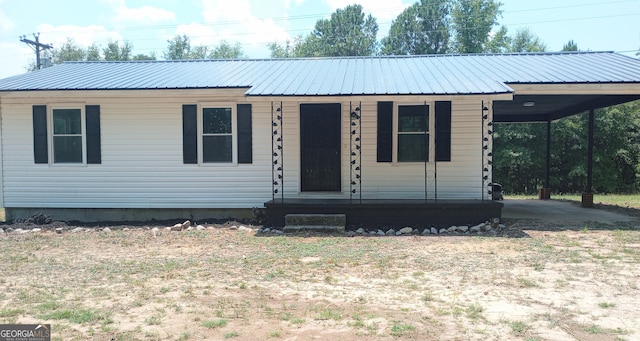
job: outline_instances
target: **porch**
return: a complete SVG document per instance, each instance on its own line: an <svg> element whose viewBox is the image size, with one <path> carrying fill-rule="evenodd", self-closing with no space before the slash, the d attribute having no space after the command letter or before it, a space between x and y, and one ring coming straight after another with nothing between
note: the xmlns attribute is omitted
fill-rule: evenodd
<svg viewBox="0 0 640 341"><path fill-rule="evenodd" d="M347 229L352 229L360 227L374 228L391 227L395 228L408 226L417 227L448 227L454 225L474 225L501 216L502 203L490 200L442 200L380 199L359 200L341 199L311 199L289 198L280 199L276 198L265 203L266 213L266 226L281 227L285 225L285 215L290 214L346 214Z"/></svg>

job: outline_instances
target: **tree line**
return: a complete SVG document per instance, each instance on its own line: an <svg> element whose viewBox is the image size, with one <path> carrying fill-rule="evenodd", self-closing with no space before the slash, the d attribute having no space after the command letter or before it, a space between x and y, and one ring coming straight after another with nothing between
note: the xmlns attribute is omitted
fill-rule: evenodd
<svg viewBox="0 0 640 341"><path fill-rule="evenodd" d="M420 0L406 9L393 20L388 34L378 40L378 23L373 16L365 14L361 5L355 4L337 10L327 19L317 20L313 30L290 41L269 43L268 47L272 58L432 54L471 53L542 52L547 50L546 44L529 29L519 29L512 35L504 25L499 25L502 4L493 0ZM640 101L597 110L594 152L594 192L637 192L640 188ZM534 193L544 185L546 152L546 124L532 123L496 124L494 138L494 180L503 184L507 193ZM586 113L562 119L552 123L552 142L550 179L553 192L579 193L586 188ZM106 46L92 45L84 49L70 38L61 46L47 52L53 64L69 61L107 61L154 60L158 57L155 52L147 55L133 53L133 45L129 42L109 41ZM226 59L247 58L240 44L223 41L213 46L193 45L188 35L177 35L168 41L161 57L166 60L193 59ZM579 51L577 43L570 39L563 47L562 51Z"/></svg>

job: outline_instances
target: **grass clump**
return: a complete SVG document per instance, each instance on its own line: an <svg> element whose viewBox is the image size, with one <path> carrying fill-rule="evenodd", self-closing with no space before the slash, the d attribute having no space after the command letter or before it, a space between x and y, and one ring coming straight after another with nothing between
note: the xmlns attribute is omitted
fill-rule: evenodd
<svg viewBox="0 0 640 341"><path fill-rule="evenodd" d="M223 319L218 319L216 320L209 320L202 322L202 326L203 326L210 329L220 328L223 327L227 325L227 320Z"/></svg>
<svg viewBox="0 0 640 341"><path fill-rule="evenodd" d="M395 337L400 337L404 335L408 332L415 331L417 327L413 326L414 325L398 323L397 322L392 325L391 329L390 334Z"/></svg>

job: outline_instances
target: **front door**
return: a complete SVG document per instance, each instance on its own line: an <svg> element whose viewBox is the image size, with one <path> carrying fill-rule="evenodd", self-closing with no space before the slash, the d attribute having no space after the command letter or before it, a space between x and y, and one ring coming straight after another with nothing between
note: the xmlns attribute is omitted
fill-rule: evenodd
<svg viewBox="0 0 640 341"><path fill-rule="evenodd" d="M301 164L301 191L341 191L341 187L340 126L341 106L338 102L329 104L301 104L300 108Z"/></svg>

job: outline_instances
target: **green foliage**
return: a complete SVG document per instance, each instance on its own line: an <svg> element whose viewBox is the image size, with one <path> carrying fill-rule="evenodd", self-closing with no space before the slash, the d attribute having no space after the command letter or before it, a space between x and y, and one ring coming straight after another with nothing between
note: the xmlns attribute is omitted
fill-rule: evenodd
<svg viewBox="0 0 640 341"><path fill-rule="evenodd" d="M494 33L493 37L489 39L485 46L486 52L497 53L502 53L510 51L512 38L508 36L508 31L506 26L501 26L499 30Z"/></svg>
<svg viewBox="0 0 640 341"><path fill-rule="evenodd" d="M59 48L55 48L50 51L45 51L43 57L51 59L51 65L60 64L67 61L118 61L141 60L156 60L155 53L148 55L140 54L133 56L133 44L125 40L122 44L118 41L109 41L105 48L94 43L85 49L71 38L68 38ZM35 64L28 69L35 70Z"/></svg>
<svg viewBox="0 0 640 341"><path fill-rule="evenodd" d="M388 37L382 38L382 54L389 55L407 55L430 54L438 54L447 53L449 49L450 31L449 16L452 4L451 0L421 0L408 8L399 15L392 23Z"/></svg>
<svg viewBox="0 0 640 341"><path fill-rule="evenodd" d="M190 38L186 35L177 35L172 39L167 41L168 45L166 50L163 55L164 59L169 60L194 59L192 56Z"/></svg>
<svg viewBox="0 0 640 341"><path fill-rule="evenodd" d="M67 38L60 48L53 48L51 54L51 58L52 64L59 64L65 61L80 61L84 60L86 55L86 51L80 46L71 38Z"/></svg>
<svg viewBox="0 0 640 341"><path fill-rule="evenodd" d="M517 31L515 36L511 40L510 52L543 52L546 50L546 46L539 37L534 34L527 28Z"/></svg>
<svg viewBox="0 0 640 341"><path fill-rule="evenodd" d="M595 111L593 190L597 193L631 193L640 189L640 101L637 101ZM509 193L532 194L544 185L546 149L546 123L533 123L496 124L494 138L494 180L503 184L505 191ZM552 123L551 133L552 137L550 179L550 187L557 193L578 193L584 191L586 185L587 139L587 121L588 113L564 118Z"/></svg>
<svg viewBox="0 0 640 341"><path fill-rule="evenodd" d="M578 45L573 40L569 40L566 44L563 45L562 51L579 51L578 49Z"/></svg>
<svg viewBox="0 0 640 341"><path fill-rule="evenodd" d="M489 41L489 34L494 26L498 24L497 19L501 14L500 8L501 3L490 0L457 0L452 12L452 21L456 39L455 46L455 50L460 53L480 53L486 51L486 45Z"/></svg>
<svg viewBox="0 0 640 341"><path fill-rule="evenodd" d="M310 37L309 43L316 48L319 53L324 56L365 56L372 55L376 52L377 44L376 36L378 30L378 26L375 19L371 15L365 16L360 5L354 4L338 10L332 14L330 19L322 19L316 22L315 28Z"/></svg>
<svg viewBox="0 0 640 341"><path fill-rule="evenodd" d="M172 39L167 41L168 45L163 54L164 59L169 60L211 59L223 59L246 58L240 44L238 43L232 45L224 39L217 45L212 48L202 45L192 46L190 38L186 35L177 35Z"/></svg>
<svg viewBox="0 0 640 341"><path fill-rule="evenodd" d="M246 58L239 42L237 42L233 45L226 41L227 40L222 40L218 45L214 47L210 54L209 53L208 58L215 59L231 59Z"/></svg>
<svg viewBox="0 0 640 341"><path fill-rule="evenodd" d="M276 42L268 44L272 57L278 58L307 57L352 56L368 56L376 53L378 47L376 38L378 27L375 18L362 12L362 6L355 4L337 10L332 14L330 19L321 19L316 22L314 30L305 37L300 36L292 42L288 41L283 46Z"/></svg>

